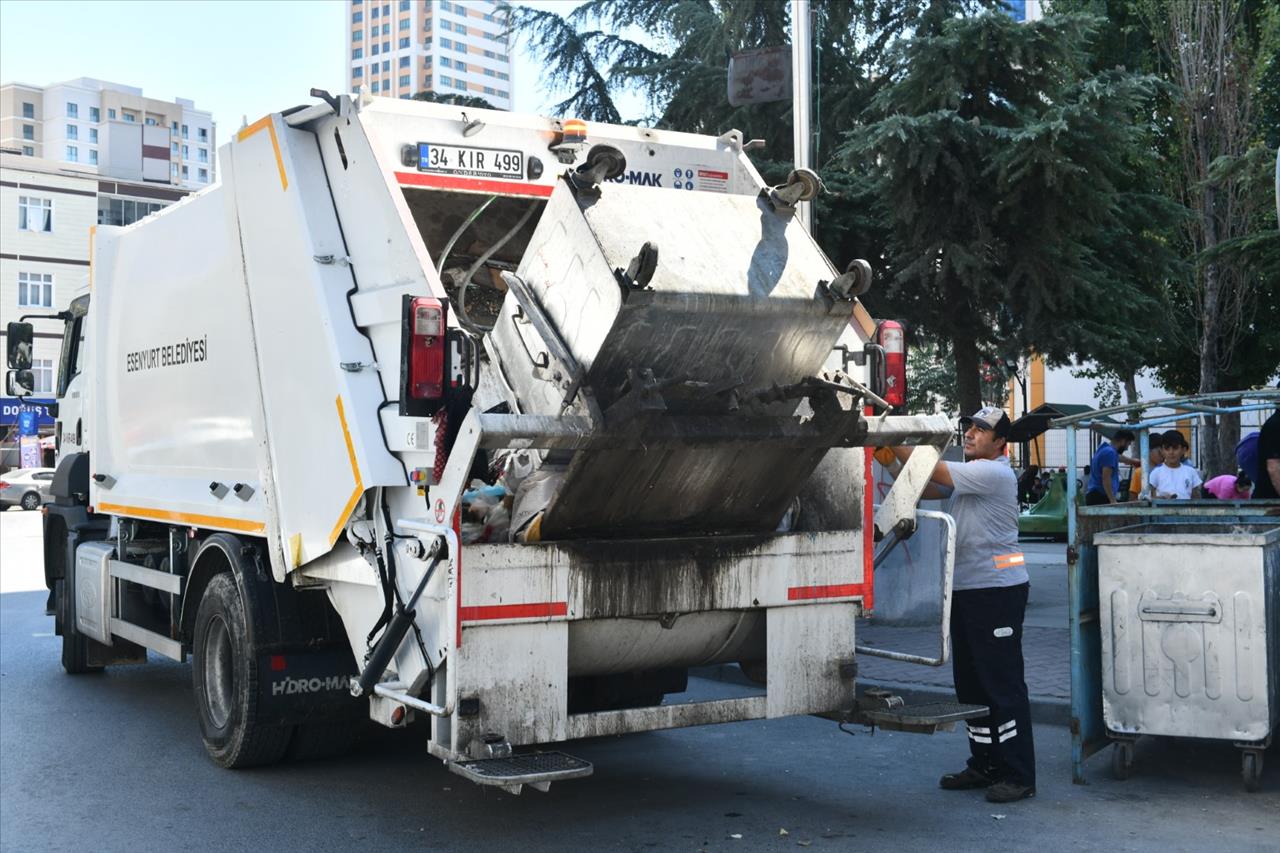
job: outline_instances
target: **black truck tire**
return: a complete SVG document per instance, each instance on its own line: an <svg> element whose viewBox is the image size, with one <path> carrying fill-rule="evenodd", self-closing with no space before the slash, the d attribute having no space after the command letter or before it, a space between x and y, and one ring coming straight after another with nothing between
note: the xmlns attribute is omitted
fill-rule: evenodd
<svg viewBox="0 0 1280 853"><path fill-rule="evenodd" d="M202 736L206 749L215 763L230 770L276 763L286 754L293 733L291 725L265 725L258 721L259 670L257 650L253 646L244 603L232 572L223 572L213 577L205 589L198 608L193 634L192 661L193 686Z"/></svg>
<svg viewBox="0 0 1280 853"><path fill-rule="evenodd" d="M56 579L54 590L55 604L62 637L61 662L64 669L68 674L76 675L103 671L103 666L93 666L88 663L88 638L78 632L75 626L74 597L74 587L69 579Z"/></svg>

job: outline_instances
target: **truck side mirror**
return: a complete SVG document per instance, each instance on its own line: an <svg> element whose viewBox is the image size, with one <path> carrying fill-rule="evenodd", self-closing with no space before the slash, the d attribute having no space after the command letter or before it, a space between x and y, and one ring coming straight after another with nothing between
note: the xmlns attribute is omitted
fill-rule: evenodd
<svg viewBox="0 0 1280 853"><path fill-rule="evenodd" d="M21 398L32 395L35 383L33 371L29 370L8 370L6 377L6 392L8 396Z"/></svg>
<svg viewBox="0 0 1280 853"><path fill-rule="evenodd" d="M7 338L7 366L11 369L19 371L29 371L32 366L33 327L30 323L20 322L9 322L7 326L6 334Z"/></svg>

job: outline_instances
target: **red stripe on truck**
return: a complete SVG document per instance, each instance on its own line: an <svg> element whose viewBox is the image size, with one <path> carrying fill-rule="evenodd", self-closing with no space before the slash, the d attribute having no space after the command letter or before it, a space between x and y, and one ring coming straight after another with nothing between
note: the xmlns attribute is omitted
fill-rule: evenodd
<svg viewBox="0 0 1280 853"><path fill-rule="evenodd" d="M493 180L436 174L395 172L397 182L401 185L436 189L455 190L510 196L523 196L550 197L555 186L502 180Z"/></svg>
<svg viewBox="0 0 1280 853"><path fill-rule="evenodd" d="M460 611L460 620L467 622L493 620L558 617L567 615L567 602L538 602L518 604L482 606L463 606Z"/></svg>
<svg viewBox="0 0 1280 853"><path fill-rule="evenodd" d="M790 587L786 593L789 601L858 596L864 593L863 585L855 583L847 584L825 585L798 587Z"/></svg>

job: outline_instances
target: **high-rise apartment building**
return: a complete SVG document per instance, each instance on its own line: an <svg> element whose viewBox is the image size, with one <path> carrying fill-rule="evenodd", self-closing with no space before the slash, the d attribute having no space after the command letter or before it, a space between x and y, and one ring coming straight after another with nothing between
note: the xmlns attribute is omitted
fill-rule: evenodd
<svg viewBox="0 0 1280 853"><path fill-rule="evenodd" d="M408 98L421 91L479 97L502 109L512 109L512 69L505 3L488 0L347 0L348 28L347 60L349 89L353 92L366 92L376 96Z"/></svg>
<svg viewBox="0 0 1280 853"><path fill-rule="evenodd" d="M47 160L96 168L99 175L122 180L200 189L216 180L216 129L211 113L196 109L192 101L180 98L168 101L145 97L141 89L89 78L79 78L42 87L18 83L0 85L0 147Z"/></svg>

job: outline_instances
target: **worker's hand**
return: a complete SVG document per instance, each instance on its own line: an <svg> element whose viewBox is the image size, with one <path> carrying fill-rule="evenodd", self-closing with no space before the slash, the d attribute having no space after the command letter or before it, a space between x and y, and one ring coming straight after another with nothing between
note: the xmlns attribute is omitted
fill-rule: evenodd
<svg viewBox="0 0 1280 853"><path fill-rule="evenodd" d="M875 460L885 467L889 467L893 465L896 459L892 449L888 447L880 447L875 450L874 455Z"/></svg>

